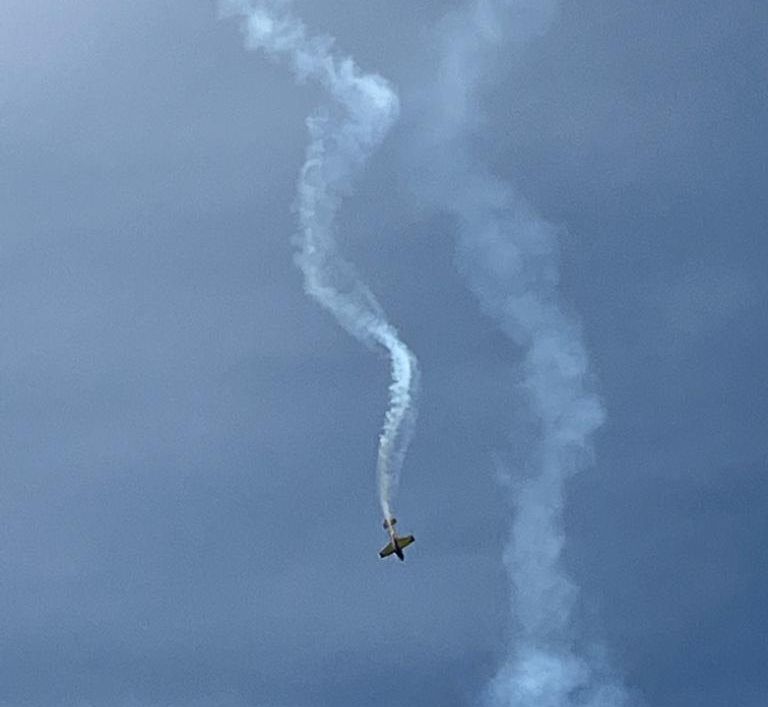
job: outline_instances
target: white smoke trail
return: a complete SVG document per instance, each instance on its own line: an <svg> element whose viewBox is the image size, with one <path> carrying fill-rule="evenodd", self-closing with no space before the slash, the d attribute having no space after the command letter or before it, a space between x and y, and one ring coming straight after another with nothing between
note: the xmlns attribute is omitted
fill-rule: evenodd
<svg viewBox="0 0 768 707"><path fill-rule="evenodd" d="M578 651L572 616L577 589L562 569L564 488L567 478L589 459L592 433L602 423L604 412L599 400L589 389L588 359L577 323L564 313L559 302L556 230L538 216L512 186L491 174L475 155L478 135L482 136L482 117L477 109L481 85L492 72L494 53L503 48L507 62L511 52L546 29L557 8L556 0L474 0L462 11L448 16L442 27L442 60L438 96L422 141L426 144L425 167L432 181L427 192L439 207L455 214L458 226L457 262L484 310L510 338L525 349L525 387L532 411L540 424L535 473L521 484L513 500L515 514L505 560L511 583L512 641L510 652L488 691L488 704L521 707L617 707L628 704L627 691L611 677L594 648Z"/></svg>
<svg viewBox="0 0 768 707"><path fill-rule="evenodd" d="M290 13L290 0L220 0L220 13L225 16L241 16L248 48L264 50L270 56L288 61L298 80L312 78L323 84L337 104L307 120L310 141L298 186L298 207L301 225L296 260L304 275L306 292L333 314L344 328L365 344L386 348L391 360L392 381L389 388L390 400L379 442L377 469L380 503L384 517L392 517L391 506L404 456L415 422L415 400L418 384L417 360L386 317L374 295L357 276L351 266L337 255L335 243L335 217L342 197L349 191L352 180L372 151L383 139L400 112L397 95L382 77L363 73L351 58L339 56L332 48L332 39L308 35L304 24Z"/></svg>

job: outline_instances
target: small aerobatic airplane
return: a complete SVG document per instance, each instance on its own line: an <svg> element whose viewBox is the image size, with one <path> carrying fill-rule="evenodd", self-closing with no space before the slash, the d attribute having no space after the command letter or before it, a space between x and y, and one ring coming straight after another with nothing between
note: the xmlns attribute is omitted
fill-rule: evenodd
<svg viewBox="0 0 768 707"><path fill-rule="evenodd" d="M395 518L385 520L383 526L388 532L390 537L390 541L379 553L380 558L384 558L394 554L402 561L404 561L403 549L416 541L413 535L398 537L395 531L394 527L397 522Z"/></svg>

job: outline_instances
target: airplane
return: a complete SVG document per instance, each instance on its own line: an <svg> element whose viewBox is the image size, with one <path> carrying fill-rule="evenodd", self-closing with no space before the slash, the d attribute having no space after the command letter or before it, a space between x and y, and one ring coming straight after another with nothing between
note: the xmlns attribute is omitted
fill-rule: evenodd
<svg viewBox="0 0 768 707"><path fill-rule="evenodd" d="M385 558L395 553L401 561L404 561L403 549L416 541L413 535L399 537L396 533L394 527L397 522L395 517L390 519L385 519L383 526L388 532L390 537L390 541L379 553L380 558Z"/></svg>

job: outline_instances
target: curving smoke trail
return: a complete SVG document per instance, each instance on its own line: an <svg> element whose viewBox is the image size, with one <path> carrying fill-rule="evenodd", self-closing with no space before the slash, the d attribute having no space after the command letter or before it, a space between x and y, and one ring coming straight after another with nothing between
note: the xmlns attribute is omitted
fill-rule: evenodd
<svg viewBox="0 0 768 707"><path fill-rule="evenodd" d="M377 468L380 504L386 519L392 516L391 506L404 456L415 422L415 399L418 386L418 372L416 358L389 322L372 292L359 278L352 267L338 255L335 242L335 219L342 197L349 191L352 180L373 150L379 145L399 114L398 96L384 79L374 74L364 74L351 58L338 55L333 49L333 40L327 37L309 36L303 23L291 14L289 0L220 0L219 6L222 16L241 16L248 49L262 49L270 56L288 61L298 81L311 78L321 83L334 99L336 104L307 119L310 141L298 185L298 207L301 225L296 261L303 273L306 292L334 315L342 327L365 344L386 349L391 361L390 402L379 441Z"/></svg>
<svg viewBox="0 0 768 707"><path fill-rule="evenodd" d="M504 558L511 582L512 634L510 652L488 691L488 704L521 707L617 707L628 704L627 692L611 675L595 646L578 649L571 614L578 591L562 567L564 486L569 476L589 459L592 434L605 418L602 405L589 386L589 364L578 323L564 313L557 294L558 274L556 229L541 218L511 185L494 175L476 154L483 138L483 119L477 108L482 88L503 48L505 60L525 42L545 31L557 9L556 0L473 0L462 10L447 16L440 29L441 74L425 134L421 135L423 167L419 174L429 173L428 185L415 188L457 218L457 263L484 310L514 342L524 349L525 392L539 427L534 473L522 482L512 500L516 512Z"/></svg>

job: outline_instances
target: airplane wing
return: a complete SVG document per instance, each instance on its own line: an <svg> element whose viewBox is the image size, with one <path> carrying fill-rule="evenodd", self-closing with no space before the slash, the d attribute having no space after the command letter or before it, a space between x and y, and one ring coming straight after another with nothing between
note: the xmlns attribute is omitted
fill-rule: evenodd
<svg viewBox="0 0 768 707"><path fill-rule="evenodd" d="M408 536L400 537L398 539L398 544L400 547L402 549L416 541L413 535Z"/></svg>
<svg viewBox="0 0 768 707"><path fill-rule="evenodd" d="M392 555L395 551L393 544L390 542L387 546L380 550L379 555L382 559L389 556Z"/></svg>

